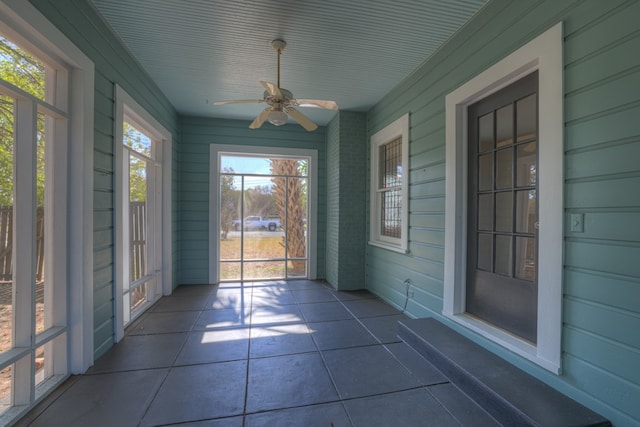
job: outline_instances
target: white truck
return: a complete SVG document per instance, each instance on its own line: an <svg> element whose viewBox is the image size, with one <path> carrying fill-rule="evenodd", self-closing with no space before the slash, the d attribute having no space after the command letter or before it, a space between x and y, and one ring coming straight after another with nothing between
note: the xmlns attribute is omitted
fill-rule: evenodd
<svg viewBox="0 0 640 427"><path fill-rule="evenodd" d="M248 216L244 218L244 230L260 230L265 229L271 231L275 231L281 226L279 217L272 217L264 218L260 216ZM239 231L241 226L241 220L233 220L233 228L237 231Z"/></svg>

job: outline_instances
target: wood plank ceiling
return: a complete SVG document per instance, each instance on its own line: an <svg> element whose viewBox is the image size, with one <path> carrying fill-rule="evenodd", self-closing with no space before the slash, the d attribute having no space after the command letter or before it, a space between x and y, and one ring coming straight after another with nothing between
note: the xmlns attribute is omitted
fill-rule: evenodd
<svg viewBox="0 0 640 427"><path fill-rule="evenodd" d="M296 97L335 100L343 110L366 111L428 58L479 10L488 0L235 0L90 0L172 103L180 114L188 115L252 120L265 106L260 104L212 106L212 101L231 99L261 99L263 90L259 80L276 82L276 54L269 43L274 39L283 39L288 43L282 55L281 86L291 90ZM327 124L334 112L307 108L303 112L320 124Z"/></svg>

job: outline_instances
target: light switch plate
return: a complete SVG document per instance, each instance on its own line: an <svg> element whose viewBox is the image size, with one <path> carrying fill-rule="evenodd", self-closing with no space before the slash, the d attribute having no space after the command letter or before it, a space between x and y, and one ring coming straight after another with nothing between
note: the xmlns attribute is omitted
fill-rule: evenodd
<svg viewBox="0 0 640 427"><path fill-rule="evenodd" d="M584 232L584 214L580 213L575 213L570 215L570 231L580 233Z"/></svg>

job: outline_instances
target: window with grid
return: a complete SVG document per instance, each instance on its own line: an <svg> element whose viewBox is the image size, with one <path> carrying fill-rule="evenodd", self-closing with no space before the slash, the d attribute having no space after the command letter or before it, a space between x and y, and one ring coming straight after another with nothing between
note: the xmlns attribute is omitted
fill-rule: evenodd
<svg viewBox="0 0 640 427"><path fill-rule="evenodd" d="M377 191L381 193L380 222L380 233L384 236L399 238L401 234L402 188L402 138L400 137L379 147L379 179Z"/></svg>
<svg viewBox="0 0 640 427"><path fill-rule="evenodd" d="M407 245L407 196L408 186L406 174L408 170L408 115L405 115L371 137L371 177L370 244L406 253Z"/></svg>

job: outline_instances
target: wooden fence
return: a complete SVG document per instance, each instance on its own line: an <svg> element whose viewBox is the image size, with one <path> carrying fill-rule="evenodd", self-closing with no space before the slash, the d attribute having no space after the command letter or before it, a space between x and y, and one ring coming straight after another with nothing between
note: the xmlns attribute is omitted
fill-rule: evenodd
<svg viewBox="0 0 640 427"><path fill-rule="evenodd" d="M12 281L13 234L13 206L0 206L0 281L4 282L8 282ZM36 211L36 281L40 282L44 281L44 207L38 207Z"/></svg>
<svg viewBox="0 0 640 427"><path fill-rule="evenodd" d="M130 202L130 252L130 279L132 282L141 278L147 273L146 268L146 202Z"/></svg>
<svg viewBox="0 0 640 427"><path fill-rule="evenodd" d="M132 282L146 275L146 202L130 202L130 275ZM0 206L0 282L12 282L13 233L13 206ZM36 280L41 283L44 279L44 208L38 207L36 218Z"/></svg>

